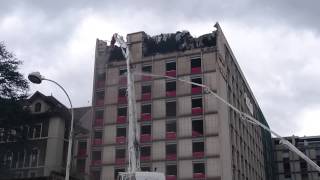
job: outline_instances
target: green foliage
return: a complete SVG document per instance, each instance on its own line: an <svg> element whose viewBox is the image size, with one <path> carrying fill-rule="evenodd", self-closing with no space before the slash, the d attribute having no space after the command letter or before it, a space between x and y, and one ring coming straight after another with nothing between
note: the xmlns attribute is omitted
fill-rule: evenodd
<svg viewBox="0 0 320 180"><path fill-rule="evenodd" d="M0 43L0 98L7 98L5 99L11 98L18 99L26 97L28 89L29 88L28 83L26 79L24 79L23 75L18 72L18 67L21 63L12 53L7 51L5 46L1 41Z"/></svg>

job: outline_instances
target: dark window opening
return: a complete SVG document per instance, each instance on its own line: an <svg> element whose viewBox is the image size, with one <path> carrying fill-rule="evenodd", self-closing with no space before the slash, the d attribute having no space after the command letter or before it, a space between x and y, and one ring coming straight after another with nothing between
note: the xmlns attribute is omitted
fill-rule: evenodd
<svg viewBox="0 0 320 180"><path fill-rule="evenodd" d="M105 95L104 91L100 91L102 92L97 92L96 95L96 99L99 100L104 100L104 95Z"/></svg>
<svg viewBox="0 0 320 180"><path fill-rule="evenodd" d="M122 97L126 96L127 92L127 89L125 88L120 88L118 91L118 96Z"/></svg>
<svg viewBox="0 0 320 180"><path fill-rule="evenodd" d="M95 112L95 119L103 119L104 110L103 112L103 110L99 110Z"/></svg>
<svg viewBox="0 0 320 180"><path fill-rule="evenodd" d="M118 127L116 131L116 136L119 137L126 137L126 127Z"/></svg>
<svg viewBox="0 0 320 180"><path fill-rule="evenodd" d="M177 148L176 144L170 144L166 145L166 154L169 155L176 154L177 152Z"/></svg>
<svg viewBox="0 0 320 180"><path fill-rule="evenodd" d="M101 172L102 171L98 171L96 170L91 172L93 179L94 180L100 180Z"/></svg>
<svg viewBox="0 0 320 180"><path fill-rule="evenodd" d="M85 141L80 141L78 144L78 148L81 149L86 149L87 147L87 142Z"/></svg>
<svg viewBox="0 0 320 180"><path fill-rule="evenodd" d="M166 65L166 71L169 71L176 70L176 62L172 61L174 62L167 62Z"/></svg>
<svg viewBox="0 0 320 180"><path fill-rule="evenodd" d="M119 75L122 76L123 76L127 73L127 69L120 69L119 71Z"/></svg>
<svg viewBox="0 0 320 180"><path fill-rule="evenodd" d="M291 171L289 158L283 158L283 164L284 174L285 178L291 178Z"/></svg>
<svg viewBox="0 0 320 180"><path fill-rule="evenodd" d="M169 81L171 82L166 82L166 89L167 93L169 91L176 91L176 81Z"/></svg>
<svg viewBox="0 0 320 180"><path fill-rule="evenodd" d="M142 146L140 150L141 154L141 156L150 156L151 154L151 147L149 146Z"/></svg>
<svg viewBox="0 0 320 180"><path fill-rule="evenodd" d="M170 102L166 102L166 116L169 116L167 117L172 116L176 116L176 101L168 101Z"/></svg>
<svg viewBox="0 0 320 180"><path fill-rule="evenodd" d="M146 113L151 114L151 104L146 104L148 105L142 105L141 109L141 113Z"/></svg>
<svg viewBox="0 0 320 180"><path fill-rule="evenodd" d="M35 112L40 112L41 110L41 103L36 103L35 106Z"/></svg>
<svg viewBox="0 0 320 180"><path fill-rule="evenodd" d="M203 120L193 120L192 123L192 131L198 133L202 135L203 133Z"/></svg>
<svg viewBox="0 0 320 180"><path fill-rule="evenodd" d="M202 78L200 77L196 78L192 78L192 81L193 83L202 84ZM199 87L201 87L193 84L192 84L192 88Z"/></svg>
<svg viewBox="0 0 320 180"><path fill-rule="evenodd" d="M205 167L204 163L194 163L193 166L193 173L200 173L204 174L205 172Z"/></svg>
<svg viewBox="0 0 320 180"><path fill-rule="evenodd" d="M167 165L166 168L166 175L172 175L176 176L177 174L177 165Z"/></svg>
<svg viewBox="0 0 320 180"><path fill-rule="evenodd" d="M105 81L106 74L104 73L98 73L97 76L97 80L100 81Z"/></svg>
<svg viewBox="0 0 320 180"><path fill-rule="evenodd" d="M120 159L125 158L126 154L126 150L124 149L116 149L116 154L115 152L116 156L116 159Z"/></svg>
<svg viewBox="0 0 320 180"><path fill-rule="evenodd" d="M192 144L192 148L193 152L204 152L204 142L193 142Z"/></svg>
<svg viewBox="0 0 320 180"><path fill-rule="evenodd" d="M139 169L141 169L141 171L146 172L151 172L151 170L150 166L143 166Z"/></svg>
<svg viewBox="0 0 320 180"><path fill-rule="evenodd" d="M97 139L102 139L102 131L95 131L94 134L94 138Z"/></svg>
<svg viewBox="0 0 320 180"><path fill-rule="evenodd" d="M85 159L78 159L77 162L77 168L78 172L84 172L85 170Z"/></svg>
<svg viewBox="0 0 320 180"><path fill-rule="evenodd" d="M118 116L127 116L127 107L119 107L117 111L118 112Z"/></svg>
<svg viewBox="0 0 320 180"><path fill-rule="evenodd" d="M197 108L198 107L202 108L202 98L195 98L193 99L192 100L192 108Z"/></svg>
<svg viewBox="0 0 320 180"><path fill-rule="evenodd" d="M300 160L300 167L302 172L307 172L308 171L307 168L307 164L305 160L301 159Z"/></svg>
<svg viewBox="0 0 320 180"><path fill-rule="evenodd" d="M142 125L141 128L141 134L151 134L151 125Z"/></svg>
<svg viewBox="0 0 320 180"><path fill-rule="evenodd" d="M114 177L116 180L120 172L125 172L125 169L123 168L119 169L115 169L114 171L114 175L115 175Z"/></svg>
<svg viewBox="0 0 320 180"><path fill-rule="evenodd" d="M101 151L93 151L92 154L92 160L101 160Z"/></svg>
<svg viewBox="0 0 320 180"><path fill-rule="evenodd" d="M170 121L166 123L166 132L176 132L176 121Z"/></svg>
<svg viewBox="0 0 320 180"><path fill-rule="evenodd" d="M142 94L149 93L151 93L151 85L143 85L142 88Z"/></svg>
<svg viewBox="0 0 320 180"><path fill-rule="evenodd" d="M201 67L201 58L197 58L195 59L191 59L191 68Z"/></svg>
<svg viewBox="0 0 320 180"><path fill-rule="evenodd" d="M142 68L142 72L148 73L152 73L152 66L150 65L144 65Z"/></svg>

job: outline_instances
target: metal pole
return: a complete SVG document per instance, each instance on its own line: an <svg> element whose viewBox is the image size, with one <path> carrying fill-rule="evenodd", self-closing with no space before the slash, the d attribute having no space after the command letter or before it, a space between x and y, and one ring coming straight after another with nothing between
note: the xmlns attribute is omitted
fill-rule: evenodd
<svg viewBox="0 0 320 180"><path fill-rule="evenodd" d="M134 72L134 74L147 76L160 77L164 77L166 78L178 80L186 83L191 84L202 87L210 94L214 95L216 98L225 104L232 109L241 116L245 120L261 127L275 136L280 139L280 143L286 145L288 149L292 151L302 158L303 159L310 165L318 171L320 172L320 167L313 161L308 157L292 144L287 140L275 132L265 125L260 122L259 121L248 114L241 111L229 103L221 97L216 93L212 91L209 87L205 85L192 82L178 78L168 76L152 74L148 73L136 72Z"/></svg>
<svg viewBox="0 0 320 180"><path fill-rule="evenodd" d="M61 88L67 97L70 104L71 110L71 120L69 136L68 143L68 147L67 160L65 176L65 180L69 180L70 172L71 158L72 154L71 150L72 151L73 133L74 115L74 111L71 100L69 96L65 90L61 85L54 81L49 79L43 78L42 79L42 80L46 80L54 83Z"/></svg>

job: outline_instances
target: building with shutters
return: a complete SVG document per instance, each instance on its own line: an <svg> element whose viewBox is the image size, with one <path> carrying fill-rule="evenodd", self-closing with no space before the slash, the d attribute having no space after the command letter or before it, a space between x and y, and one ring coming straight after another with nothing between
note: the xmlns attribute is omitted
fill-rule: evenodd
<svg viewBox="0 0 320 180"><path fill-rule="evenodd" d="M306 161L302 159L294 153L288 150L286 146L279 144L279 138L273 138L274 147L275 167L275 176L277 180L316 180L320 179L320 173L310 166ZM284 137L289 141L295 146L302 152L308 156L308 157L319 165L320 165L320 136L306 136L304 137L293 136L289 137Z"/></svg>
<svg viewBox="0 0 320 180"><path fill-rule="evenodd" d="M270 134L258 127L244 121L232 110L199 87L171 79L160 77L152 77L135 75L135 92L137 103L137 111L140 128L140 150L141 170L146 171L156 171L165 173L167 180L183 179L260 180L272 180L272 146ZM191 36L189 32L185 31L175 33L150 36L143 32L138 32L126 35L129 45L132 58L131 63L133 68L137 71L147 72L159 75L165 75L207 85L220 96L239 109L250 114L267 125L259 106L236 60L219 25L216 23L214 31L196 38ZM118 172L125 171L127 164L127 147L128 115L126 91L126 63L119 47L108 45L106 41L97 40L96 45L94 73L92 138L90 172L94 180L109 180L116 179Z"/></svg>

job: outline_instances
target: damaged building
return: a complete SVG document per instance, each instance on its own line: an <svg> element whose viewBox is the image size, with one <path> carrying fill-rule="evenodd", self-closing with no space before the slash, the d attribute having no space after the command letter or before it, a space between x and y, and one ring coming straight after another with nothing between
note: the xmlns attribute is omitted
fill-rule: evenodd
<svg viewBox="0 0 320 180"><path fill-rule="evenodd" d="M137 103L137 111L140 130L140 152L141 170L146 171L156 171L165 173L167 180L186 179L227 180L272 180L272 156L271 137L269 133L256 126L241 120L240 116L200 87L171 79L135 75L135 92ZM253 94L235 58L219 25L217 23L213 32L195 38L187 31L150 36L143 32L132 33L127 35L131 56L131 63L135 70L160 75L170 76L207 85L220 96L239 109L251 115L267 126L267 123ZM127 141L128 127L128 107L126 93L127 84L125 60L119 47L108 45L107 41L97 40L94 72L92 137L90 175L91 179L100 180L111 180L116 179L118 173L126 170L128 159Z"/></svg>

